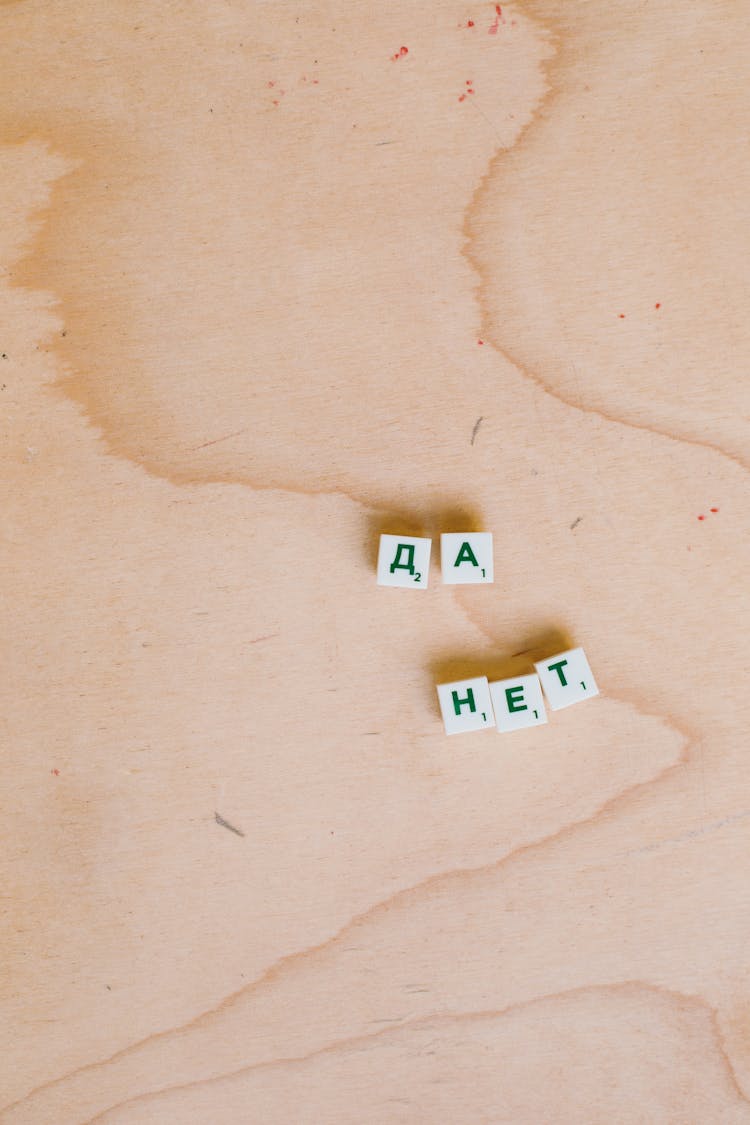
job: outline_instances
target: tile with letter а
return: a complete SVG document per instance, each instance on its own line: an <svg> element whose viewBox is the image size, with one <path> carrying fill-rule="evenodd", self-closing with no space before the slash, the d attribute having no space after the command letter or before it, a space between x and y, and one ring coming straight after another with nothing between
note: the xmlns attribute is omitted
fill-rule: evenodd
<svg viewBox="0 0 750 1125"><path fill-rule="evenodd" d="M534 664L551 710L558 710L599 694L598 689L583 649L575 648Z"/></svg>
<svg viewBox="0 0 750 1125"><path fill-rule="evenodd" d="M497 729L504 733L547 723L547 717L539 677L535 674L527 674L490 683L489 687L496 721Z"/></svg>
<svg viewBox="0 0 750 1125"><path fill-rule="evenodd" d="M441 566L443 582L447 584L465 584L492 583L494 579L493 534L488 532L473 532L469 533L441 533Z"/></svg>
<svg viewBox="0 0 750 1125"><path fill-rule="evenodd" d="M426 538L381 534L380 538L377 569L377 584L383 586L419 589L426 589L428 584L431 547L431 538Z"/></svg>
<svg viewBox="0 0 750 1125"><path fill-rule="evenodd" d="M488 682L486 676L436 686L446 734L462 733L490 728L494 725L494 717Z"/></svg>

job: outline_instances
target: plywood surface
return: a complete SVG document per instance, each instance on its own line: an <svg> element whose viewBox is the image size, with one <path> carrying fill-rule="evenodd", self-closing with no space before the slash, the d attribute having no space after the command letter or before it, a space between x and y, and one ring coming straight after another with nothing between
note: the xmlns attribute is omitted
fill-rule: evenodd
<svg viewBox="0 0 750 1125"><path fill-rule="evenodd" d="M19 2L0 4L0 307L2 746L1 1125L526 1123L750 1122L750 763L748 759L748 216L746 4L527 0L513 7L448 3ZM464 675L516 671L571 644L584 645L603 694L524 734L444 737L434 684ZM429 533L475 527L495 532L497 581L491 588L432 585L422 594L376 588L373 557L380 531Z"/></svg>

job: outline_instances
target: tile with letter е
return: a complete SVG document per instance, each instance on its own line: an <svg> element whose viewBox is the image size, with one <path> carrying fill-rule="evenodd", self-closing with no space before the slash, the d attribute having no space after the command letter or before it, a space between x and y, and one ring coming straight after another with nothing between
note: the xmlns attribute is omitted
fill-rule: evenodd
<svg viewBox="0 0 750 1125"><path fill-rule="evenodd" d="M428 585L430 556L432 542L430 538L412 537L381 534L380 538L377 569L377 585L384 586L420 589L426 589Z"/></svg>
<svg viewBox="0 0 750 1125"><path fill-rule="evenodd" d="M551 710L558 710L599 694L598 689L583 649L575 648L534 664Z"/></svg>
<svg viewBox="0 0 750 1125"><path fill-rule="evenodd" d="M489 728L494 725L494 717L488 682L486 676L436 686L446 734L462 733Z"/></svg>
<svg viewBox="0 0 750 1125"><path fill-rule="evenodd" d="M539 677L535 674L527 674L490 683L489 688L495 716L497 729L501 732L508 732L548 723Z"/></svg>
<svg viewBox="0 0 750 1125"><path fill-rule="evenodd" d="M493 534L488 532L473 532L469 533L441 533L441 566L443 582L447 584L461 584L492 583L494 579Z"/></svg>

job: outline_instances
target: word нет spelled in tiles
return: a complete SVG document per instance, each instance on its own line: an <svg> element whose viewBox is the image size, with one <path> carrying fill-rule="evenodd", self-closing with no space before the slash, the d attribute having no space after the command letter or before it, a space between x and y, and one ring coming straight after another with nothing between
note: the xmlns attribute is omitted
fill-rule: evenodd
<svg viewBox="0 0 750 1125"><path fill-rule="evenodd" d="M544 724L548 722L544 696L551 710L555 711L596 696L599 692L583 649L575 648L534 664L536 672L489 683L485 677L438 685L437 690L446 734L465 733L494 725L499 732L505 733Z"/></svg>

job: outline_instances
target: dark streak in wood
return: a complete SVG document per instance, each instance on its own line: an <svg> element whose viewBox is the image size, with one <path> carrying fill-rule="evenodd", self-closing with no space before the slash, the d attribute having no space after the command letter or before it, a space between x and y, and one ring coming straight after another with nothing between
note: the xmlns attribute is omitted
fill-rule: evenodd
<svg viewBox="0 0 750 1125"><path fill-rule="evenodd" d="M227 821L217 812L215 812L215 821L218 825L223 827L240 837L245 838L245 833Z"/></svg>

